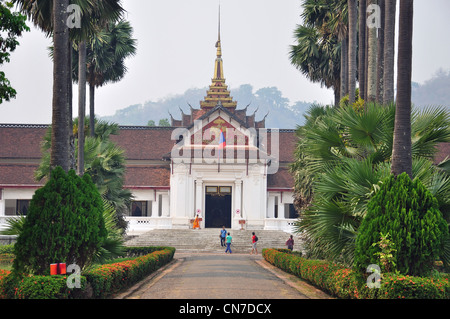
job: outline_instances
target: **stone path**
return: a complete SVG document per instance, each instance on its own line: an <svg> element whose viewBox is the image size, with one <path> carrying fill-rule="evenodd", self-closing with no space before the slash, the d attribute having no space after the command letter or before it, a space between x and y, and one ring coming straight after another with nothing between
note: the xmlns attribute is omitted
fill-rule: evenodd
<svg viewBox="0 0 450 319"><path fill-rule="evenodd" d="M194 254L176 254L173 262L127 291L117 296L116 299L326 299L330 297L299 279L283 272L264 261L261 255L212 253Z"/></svg>

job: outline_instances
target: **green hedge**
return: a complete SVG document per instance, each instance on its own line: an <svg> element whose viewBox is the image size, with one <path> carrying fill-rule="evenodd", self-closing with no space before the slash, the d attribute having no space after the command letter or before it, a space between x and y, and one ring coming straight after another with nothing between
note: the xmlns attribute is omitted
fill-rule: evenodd
<svg viewBox="0 0 450 319"><path fill-rule="evenodd" d="M127 249L135 254L139 251L144 253L149 252L148 254L131 259L110 264L106 264L98 267L85 273L81 276L81 289L69 289L67 286L67 276L38 276L16 277L12 275L10 271L0 270L0 299L52 299L105 298L131 286L151 273L172 260L175 252L175 248L169 247L145 247L134 249Z"/></svg>
<svg viewBox="0 0 450 319"><path fill-rule="evenodd" d="M263 249L262 254L266 261L283 270L309 282L315 286L335 297L343 299L450 299L450 284L448 278L414 277L388 273L383 275L379 288L367 288L366 279L352 269L346 268L331 262L316 260L310 260L274 249Z"/></svg>
<svg viewBox="0 0 450 319"><path fill-rule="evenodd" d="M14 252L14 244L9 244L11 245L0 245L0 254L13 254Z"/></svg>
<svg viewBox="0 0 450 319"><path fill-rule="evenodd" d="M87 280L92 286L94 298L105 298L119 291L136 283L151 273L172 260L175 252L175 248L165 248L164 250L156 251L146 255L133 259L111 264L101 266L85 274Z"/></svg>

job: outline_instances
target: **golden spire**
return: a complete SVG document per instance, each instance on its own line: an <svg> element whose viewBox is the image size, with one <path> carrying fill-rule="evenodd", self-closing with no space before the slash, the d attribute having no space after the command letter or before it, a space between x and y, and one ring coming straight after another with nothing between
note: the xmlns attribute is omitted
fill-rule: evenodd
<svg viewBox="0 0 450 319"><path fill-rule="evenodd" d="M221 43L221 39L220 34L221 36L221 31L220 26L221 28L220 21L220 6L219 4L219 9L218 28L218 40L215 45L217 49L217 57L215 62L215 66L214 79L219 79L224 80L223 69L222 52Z"/></svg>
<svg viewBox="0 0 450 319"><path fill-rule="evenodd" d="M210 87L204 100L200 102L202 109L207 108L214 108L220 101L224 107L229 108L236 108L238 102L234 102L231 97L226 84L225 83L225 79L223 69L222 51L221 44L221 33L220 4L219 7L218 34L218 40L215 45L217 49L217 56L215 62L214 76L212 80L212 84Z"/></svg>

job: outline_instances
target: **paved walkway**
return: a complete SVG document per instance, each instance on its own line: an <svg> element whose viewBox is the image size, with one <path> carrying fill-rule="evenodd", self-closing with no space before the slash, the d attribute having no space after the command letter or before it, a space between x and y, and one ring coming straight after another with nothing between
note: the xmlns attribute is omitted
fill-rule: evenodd
<svg viewBox="0 0 450 319"><path fill-rule="evenodd" d="M176 253L172 262L122 294L115 297L119 299L326 299L331 298L319 290L307 284L296 277L283 272L264 261L261 255L212 253L186 254Z"/></svg>

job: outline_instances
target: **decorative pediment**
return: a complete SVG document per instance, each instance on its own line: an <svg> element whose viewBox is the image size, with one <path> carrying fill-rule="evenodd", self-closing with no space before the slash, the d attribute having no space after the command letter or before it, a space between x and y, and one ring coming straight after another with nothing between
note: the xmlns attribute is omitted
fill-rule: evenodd
<svg viewBox="0 0 450 319"><path fill-rule="evenodd" d="M249 135L248 130L242 127L240 123L230 118L227 120L223 117L219 115L213 116L212 117L205 119L196 125L193 126L190 131L191 139L191 145L218 145L220 140L220 134L223 133L227 147L228 146L234 145L239 146L249 145Z"/></svg>

